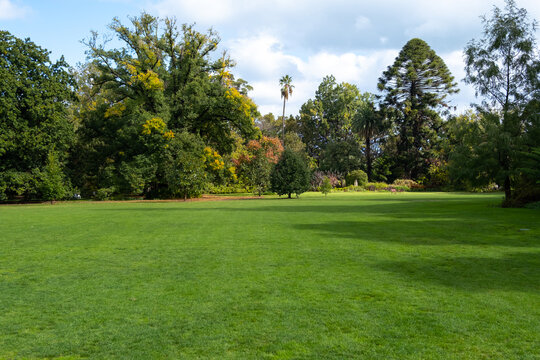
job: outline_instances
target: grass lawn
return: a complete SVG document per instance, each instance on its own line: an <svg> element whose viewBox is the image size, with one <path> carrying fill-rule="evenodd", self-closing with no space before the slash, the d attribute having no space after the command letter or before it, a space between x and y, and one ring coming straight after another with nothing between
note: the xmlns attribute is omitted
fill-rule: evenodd
<svg viewBox="0 0 540 360"><path fill-rule="evenodd" d="M333 193L326 198L318 194L304 194L298 199L279 199L152 203L63 203L52 205L0 206L0 359L80 358L113 359L197 358L236 359L380 358L387 359L540 359L540 210L500 209L501 195L483 195L432 193Z"/></svg>

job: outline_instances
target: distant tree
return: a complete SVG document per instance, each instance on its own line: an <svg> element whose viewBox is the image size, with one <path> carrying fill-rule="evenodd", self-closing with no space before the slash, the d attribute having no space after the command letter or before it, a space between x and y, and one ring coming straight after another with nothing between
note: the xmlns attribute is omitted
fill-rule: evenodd
<svg viewBox="0 0 540 360"><path fill-rule="evenodd" d="M302 160L301 156L286 148L278 162L274 167L271 174L271 190L275 192L279 195L287 194L289 199L294 192L297 196L309 189L310 185L310 172L306 163Z"/></svg>
<svg viewBox="0 0 540 360"><path fill-rule="evenodd" d="M540 99L540 59L535 37L537 22L528 18L526 9L518 8L513 0L507 0L504 12L495 6L491 18L483 16L482 20L484 28L483 37L479 40L471 40L465 49L466 71L466 82L475 86L477 93L485 98L479 109L485 118L492 118L491 133L479 134L493 150L489 159L500 177L504 178L505 202L510 203L513 197L512 191L515 179L520 176L518 157L520 153L529 152L538 142L525 145L524 141L533 130L538 120L538 103ZM484 142L478 142L478 146L483 146Z"/></svg>
<svg viewBox="0 0 540 360"><path fill-rule="evenodd" d="M51 202L65 198L68 193L68 185L60 163L53 151L50 151L48 155L46 164L44 168L39 174L39 190L42 199L47 200Z"/></svg>
<svg viewBox="0 0 540 360"><path fill-rule="evenodd" d="M174 196L178 196L184 199L200 196L204 191L208 183L208 179L205 169L204 144L200 137L186 132L177 135L170 143L165 153L164 169L167 186L167 190Z"/></svg>
<svg viewBox="0 0 540 360"><path fill-rule="evenodd" d="M306 149L309 156L319 162L328 144L339 144L344 141L353 141L358 143L356 147L360 148L357 137L352 130L352 120L358 108L361 96L360 92L356 86L348 83L337 83L334 76L328 76L323 79L316 92L314 99L310 99L302 105L298 119L297 131L302 140L306 145Z"/></svg>
<svg viewBox="0 0 540 360"><path fill-rule="evenodd" d="M383 116L380 112L376 110L374 102L375 100L375 96L369 93L363 93L357 111L352 121L352 125L353 131L357 133L364 140L365 144L366 171L369 181L372 181L373 176L372 172L374 156L373 145L377 142L377 138L385 132L386 128L386 124Z"/></svg>
<svg viewBox="0 0 540 360"><path fill-rule="evenodd" d="M67 105L75 100L74 91L75 81L68 71L68 66L62 57L58 62L51 62L48 52L28 39L24 40L15 37L5 31L0 31L0 198L11 199L17 196L31 197L37 195L40 180L35 175L35 170L41 171L45 169L51 151L55 150L55 155L60 162L64 161L74 140L74 126L68 115Z"/></svg>
<svg viewBox="0 0 540 360"><path fill-rule="evenodd" d="M253 190L253 192L260 196L270 188L270 176L272 168L279 158L283 150L283 148L278 138L269 138L264 136L257 140L253 140L249 141L244 150L234 161L237 167L238 174L241 180Z"/></svg>
<svg viewBox="0 0 540 360"><path fill-rule="evenodd" d="M329 142L326 146L320 157L319 166L320 170L334 172L342 174L345 174L350 171L361 167L364 161L364 159L358 139L355 137L351 137L343 140Z"/></svg>
<svg viewBox="0 0 540 360"><path fill-rule="evenodd" d="M283 99L283 112L282 119L283 125L282 123L283 130L282 139L284 147L285 145L285 108L286 102L289 98L293 91L294 85L292 85L292 79L293 78L288 75L284 75L280 80L281 92L281 96Z"/></svg>
<svg viewBox="0 0 540 360"><path fill-rule="evenodd" d="M278 119L276 119L273 113L269 113L259 117L255 121L255 125L260 129L261 133L265 136L273 137L277 137L280 132L281 125Z"/></svg>
<svg viewBox="0 0 540 360"><path fill-rule="evenodd" d="M320 187L320 191L326 196L327 196L327 194L331 192L332 188L332 186L331 182L329 178L325 176L323 179L322 184Z"/></svg>
<svg viewBox="0 0 540 360"><path fill-rule="evenodd" d="M427 174L430 158L434 156L433 152L437 143L437 133L442 124L439 112L448 106L447 96L458 91L453 77L442 59L423 40L415 38L409 41L400 52L393 65L389 66L379 79L378 87L383 93L384 97L382 105L389 117L393 119L397 137L396 160L397 166L394 170L396 176L416 179Z"/></svg>

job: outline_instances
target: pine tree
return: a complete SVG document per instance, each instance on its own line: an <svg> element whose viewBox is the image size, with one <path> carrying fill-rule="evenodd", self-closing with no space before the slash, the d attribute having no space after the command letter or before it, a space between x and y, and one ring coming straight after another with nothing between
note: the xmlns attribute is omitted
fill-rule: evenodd
<svg viewBox="0 0 540 360"><path fill-rule="evenodd" d="M453 77L442 59L421 39L416 38L409 41L403 48L394 62L383 74L379 81L378 87L385 95L383 106L394 122L398 139L396 153L397 165L397 175L414 179L426 174L429 166L428 160L433 156L434 143L436 145L437 133L441 125L440 111L448 106L447 96L458 91Z"/></svg>

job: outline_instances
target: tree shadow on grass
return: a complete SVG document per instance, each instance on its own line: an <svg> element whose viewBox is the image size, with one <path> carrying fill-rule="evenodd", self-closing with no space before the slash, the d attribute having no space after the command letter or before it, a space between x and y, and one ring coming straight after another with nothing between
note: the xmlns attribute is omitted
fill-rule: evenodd
<svg viewBox="0 0 540 360"><path fill-rule="evenodd" d="M500 258L474 257L464 257L410 260L404 261L395 261L382 262L374 266L379 269L390 272L406 280L411 280L428 283L433 283L456 289L474 292L479 291L500 290L532 292L536 294L540 293L540 252L530 252L526 253L510 253Z"/></svg>
<svg viewBox="0 0 540 360"><path fill-rule="evenodd" d="M386 213L397 214L401 213L406 214L412 211L417 211L419 206L433 216L439 213L446 213L449 211L436 211L442 208L443 210L451 204L459 206L466 202L479 203L470 199L443 199L439 198L427 199L364 199L360 201L347 201L346 203L338 205L322 204L318 202L314 204L299 203L294 200L273 198L271 199L249 199L250 205L254 201L261 201L264 205L260 206L242 206L239 201L231 202L231 206L222 206L224 201L219 201L220 206L209 206L199 207L164 204L158 207L154 206L143 207L139 206L127 207L115 207L99 209L101 211L147 211L151 212L170 211L188 212L193 211L226 211L257 212L296 213L326 213L330 214L353 213ZM192 204L216 204L219 202L193 202ZM190 204L179 202L178 204ZM277 202L274 200L285 200ZM486 203L480 203L481 206Z"/></svg>
<svg viewBox="0 0 540 360"><path fill-rule="evenodd" d="M362 241L395 243L405 245L424 246L443 245L471 245L521 247L540 247L540 239L528 231L522 231L516 226L505 224L480 223L465 217L445 217L441 215L424 216L420 218L414 217L391 217L385 215L381 217L375 216L358 221L335 221L322 223L298 224L290 225L295 229L305 231L313 231L324 235L328 238L342 238Z"/></svg>

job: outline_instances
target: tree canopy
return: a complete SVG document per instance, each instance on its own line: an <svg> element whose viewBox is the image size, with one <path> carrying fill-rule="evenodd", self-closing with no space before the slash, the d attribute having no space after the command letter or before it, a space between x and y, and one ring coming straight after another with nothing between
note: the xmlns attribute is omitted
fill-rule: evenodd
<svg viewBox="0 0 540 360"><path fill-rule="evenodd" d="M49 53L28 39L24 40L16 38L6 31L0 31L0 199L11 198L16 196L31 197L44 197L35 183L39 181L38 173L45 168L49 157L52 156L61 163L66 159L68 150L74 141L74 125L69 117L66 104L74 100L74 90L75 82L68 70L68 66L63 58L53 63L49 58Z"/></svg>
<svg viewBox="0 0 540 360"><path fill-rule="evenodd" d="M415 179L426 174L429 163L437 137L437 133L441 125L440 111L449 107L447 96L458 91L453 77L444 62L426 42L417 38L413 38L405 45L392 65L391 64L379 79L378 88L384 95L383 105L388 116L393 120L395 132L397 136L396 147L396 163L394 171L400 177Z"/></svg>

